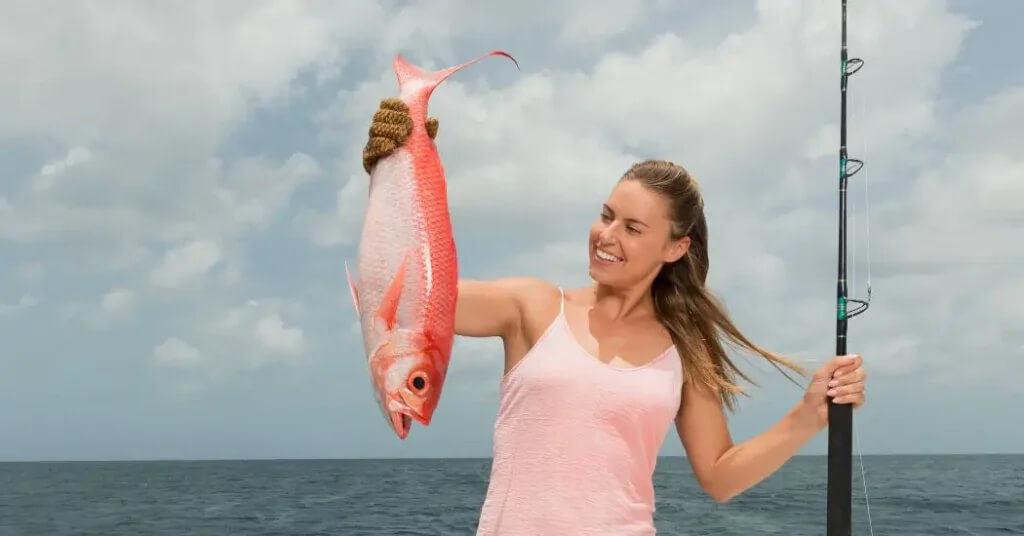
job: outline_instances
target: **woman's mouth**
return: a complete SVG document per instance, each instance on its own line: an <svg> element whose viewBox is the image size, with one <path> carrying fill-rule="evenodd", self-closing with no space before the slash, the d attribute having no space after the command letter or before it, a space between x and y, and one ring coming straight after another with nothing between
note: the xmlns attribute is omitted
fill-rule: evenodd
<svg viewBox="0 0 1024 536"><path fill-rule="evenodd" d="M595 257L599 260L608 263L618 263L623 262L623 259L599 248L595 248Z"/></svg>

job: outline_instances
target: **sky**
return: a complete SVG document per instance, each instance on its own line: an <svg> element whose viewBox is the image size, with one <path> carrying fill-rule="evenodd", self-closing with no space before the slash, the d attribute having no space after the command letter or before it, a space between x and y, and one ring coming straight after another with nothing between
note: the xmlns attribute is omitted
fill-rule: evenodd
<svg viewBox="0 0 1024 536"><path fill-rule="evenodd" d="M359 156L376 104L397 91L390 60L399 53L427 69L452 65L497 48L515 55L522 71L499 57L456 73L435 92L428 110L441 121L437 143L445 168L462 277L538 276L567 287L587 285L586 232L618 176L640 158L666 158L682 163L701 181L710 225L711 286L744 331L758 343L816 368L834 354L840 10L839 1L623 1L594 10L583 1L461 2L239 0L209 3L8 1L0 25L0 434L0 460L432 457L489 457L502 365L500 340L458 338L441 404L429 429L416 424L406 442L395 438L375 405L343 266L354 259L368 187ZM850 0L849 48L866 65L849 82L849 153L867 163L850 185L851 293L862 298L872 282L872 309L850 322L850 351L863 354L869 374L867 404L855 414L859 453L1024 453L1024 428L1011 422L1024 388L1024 127L1024 76L1011 55L1024 5L1008 2ZM801 391L755 357L738 357L758 382L729 421L739 442L767 429L801 398ZM684 454L672 428L661 453ZM827 434L821 433L801 453L823 454Z"/></svg>

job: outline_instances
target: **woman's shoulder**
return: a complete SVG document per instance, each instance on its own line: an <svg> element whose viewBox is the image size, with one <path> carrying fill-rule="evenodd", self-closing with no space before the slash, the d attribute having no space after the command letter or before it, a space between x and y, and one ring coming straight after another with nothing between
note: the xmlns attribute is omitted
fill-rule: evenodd
<svg viewBox="0 0 1024 536"><path fill-rule="evenodd" d="M563 305L581 307L585 307L593 301L593 288L588 286L573 288L565 288L544 278L528 276L524 277L504 277L493 280L493 283L499 285L504 293L513 299L525 324L533 328L546 326L559 312Z"/></svg>
<svg viewBox="0 0 1024 536"><path fill-rule="evenodd" d="M526 348L530 347L555 317L558 313L561 301L560 287L550 281L537 277L503 277L491 281L491 284L496 285L501 288L501 292L513 303L516 310L518 335L524 343Z"/></svg>
<svg viewBox="0 0 1024 536"><path fill-rule="evenodd" d="M555 301L560 300L560 287L550 281L537 277L507 277L500 280L505 288L514 295L524 310L529 310L532 306L541 305Z"/></svg>
<svg viewBox="0 0 1024 536"><path fill-rule="evenodd" d="M525 305L533 305L548 311L552 306L557 310L562 303L583 306L591 305L595 296L592 286L570 287L564 287L542 278L529 277L519 279L511 284L516 285L516 291L519 298Z"/></svg>

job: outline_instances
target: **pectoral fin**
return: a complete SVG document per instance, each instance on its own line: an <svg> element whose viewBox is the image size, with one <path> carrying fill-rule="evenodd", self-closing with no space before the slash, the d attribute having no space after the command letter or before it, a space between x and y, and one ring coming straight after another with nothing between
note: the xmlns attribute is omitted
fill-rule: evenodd
<svg viewBox="0 0 1024 536"><path fill-rule="evenodd" d="M407 257L404 257L380 305L380 308L377 314L378 319L384 323L385 328L389 331L393 329L396 322L396 318L406 273Z"/></svg>
<svg viewBox="0 0 1024 536"><path fill-rule="evenodd" d="M346 261L345 264L345 268L346 276L348 283L353 302L357 315L359 315L360 311L358 297L358 293L355 286Z"/></svg>

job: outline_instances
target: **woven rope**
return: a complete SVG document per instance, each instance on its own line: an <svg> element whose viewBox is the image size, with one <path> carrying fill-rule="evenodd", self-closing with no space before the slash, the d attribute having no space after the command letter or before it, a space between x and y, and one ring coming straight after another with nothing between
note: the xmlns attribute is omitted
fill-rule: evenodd
<svg viewBox="0 0 1024 536"><path fill-rule="evenodd" d="M382 100L378 109L375 113L368 132L369 138L363 150L362 157L364 170L369 174L377 161L389 155L404 143L411 132L413 124L406 104L398 98L391 97ZM426 130L431 139L435 138L438 130L439 124L436 118L428 118L425 125Z"/></svg>

